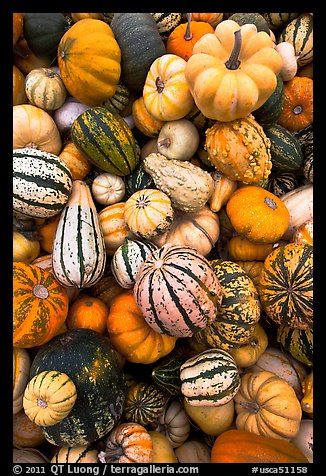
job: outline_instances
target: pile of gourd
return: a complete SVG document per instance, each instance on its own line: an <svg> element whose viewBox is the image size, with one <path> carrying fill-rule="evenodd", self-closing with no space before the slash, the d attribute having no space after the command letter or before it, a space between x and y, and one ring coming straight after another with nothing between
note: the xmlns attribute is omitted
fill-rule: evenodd
<svg viewBox="0 0 326 476"><path fill-rule="evenodd" d="M13 21L13 385L13 449L15 462L138 463L274 463L307 463L313 461L313 215L313 13L13 13Z"/></svg>

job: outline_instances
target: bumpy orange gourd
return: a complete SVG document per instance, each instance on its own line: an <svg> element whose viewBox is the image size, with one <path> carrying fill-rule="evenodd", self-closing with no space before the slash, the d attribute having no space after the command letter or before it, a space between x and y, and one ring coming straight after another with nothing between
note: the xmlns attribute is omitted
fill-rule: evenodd
<svg viewBox="0 0 326 476"><path fill-rule="evenodd" d="M47 342L56 335L65 321L68 311L68 306L69 300L65 290L55 279L51 273L34 265L17 262L13 264L13 345L16 347L28 348L38 346Z"/></svg>
<svg viewBox="0 0 326 476"><path fill-rule="evenodd" d="M78 21L68 29L61 39L58 48L58 64L63 82L70 94L76 98L79 102L92 106L100 105L104 101L114 95L120 78L121 70L121 51L110 26L102 20L86 18Z"/></svg>
<svg viewBox="0 0 326 476"><path fill-rule="evenodd" d="M274 48L273 39L265 32L261 31L257 32L256 26L252 24L240 25L234 21L228 19L218 24L214 34L206 34L195 44L192 55L187 62L185 74L190 90L198 107L206 117L220 121L231 121L235 119L244 117L260 107L273 93L277 84L277 76L283 66L282 58Z"/></svg>
<svg viewBox="0 0 326 476"><path fill-rule="evenodd" d="M274 243L282 237L288 226L290 218L289 212L283 202L275 195L259 186L245 186L237 189L230 198L226 206L226 211L231 222L236 231L247 239L260 243Z"/></svg>
<svg viewBox="0 0 326 476"><path fill-rule="evenodd" d="M84 294L82 294L71 304L66 321L68 329L87 328L95 330L101 334L105 334L107 330L107 320L109 312L108 306L101 299Z"/></svg>
<svg viewBox="0 0 326 476"><path fill-rule="evenodd" d="M284 83L283 102L283 109L277 121L281 126L292 132L298 131L312 124L313 120L313 79L306 77L295 76L293 79Z"/></svg>
<svg viewBox="0 0 326 476"><path fill-rule="evenodd" d="M211 127L206 130L206 137L204 146L207 151L210 162L219 171L223 173L231 180L242 182L246 184L259 182L260 180L268 178L272 167L271 154L270 150L271 146L271 142L258 122L254 118L251 114L249 116L229 122L217 122Z"/></svg>
<svg viewBox="0 0 326 476"><path fill-rule="evenodd" d="M130 362L147 364L152 363L163 357L172 351L175 345L177 338L164 335L153 330L146 322L141 311L137 305L132 290L119 294L113 301L111 305L107 322L107 326L110 340L115 348Z"/></svg>
<svg viewBox="0 0 326 476"><path fill-rule="evenodd" d="M187 14L188 19L187 23L182 23L175 27L167 39L166 50L168 54L174 54L179 56L185 60L188 61L193 52L193 48L197 41L204 35L208 33L214 33L214 29L209 23L202 21L192 21L192 13Z"/></svg>
<svg viewBox="0 0 326 476"><path fill-rule="evenodd" d="M183 58L173 54L166 54L157 58L152 64L147 74L143 90L144 104L149 113L159 120L164 121L171 121L181 119L190 112L194 105L194 100L185 77L185 70L187 63Z"/></svg>
<svg viewBox="0 0 326 476"><path fill-rule="evenodd" d="M211 452L211 462L214 463L308 463L306 456L291 442L274 438L266 437L237 429L232 429L223 433L215 440Z"/></svg>

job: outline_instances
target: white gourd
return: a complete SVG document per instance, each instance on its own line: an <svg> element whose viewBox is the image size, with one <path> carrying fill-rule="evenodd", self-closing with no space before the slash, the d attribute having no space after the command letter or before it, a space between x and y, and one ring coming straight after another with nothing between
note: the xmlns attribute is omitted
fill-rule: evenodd
<svg viewBox="0 0 326 476"><path fill-rule="evenodd" d="M296 74L298 69L297 58L294 47L291 43L285 41L277 44L275 48L277 52L281 55L283 61L283 65L280 73L281 79L285 82L293 79Z"/></svg>
<svg viewBox="0 0 326 476"><path fill-rule="evenodd" d="M97 176L94 180L92 184L92 194L95 200L99 203L103 205L110 205L119 202L124 198L125 192L125 185L124 181L121 177L111 173L104 173Z"/></svg>

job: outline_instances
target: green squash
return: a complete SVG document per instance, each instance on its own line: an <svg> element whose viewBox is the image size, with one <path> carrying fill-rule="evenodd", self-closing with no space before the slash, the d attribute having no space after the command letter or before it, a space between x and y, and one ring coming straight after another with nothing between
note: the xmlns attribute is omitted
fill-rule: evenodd
<svg viewBox="0 0 326 476"><path fill-rule="evenodd" d="M137 423L144 426L155 422L162 412L168 400L168 396L154 383L142 382L134 383L129 387L125 404L124 416L127 421Z"/></svg>
<svg viewBox="0 0 326 476"><path fill-rule="evenodd" d="M150 13L115 13L110 25L121 50L121 80L127 87L141 94L147 75L149 69L155 59L165 54L166 50L165 46L158 30L156 22Z"/></svg>
<svg viewBox="0 0 326 476"><path fill-rule="evenodd" d="M273 124L272 126L264 128L264 132L271 143L271 148L270 148L273 171L295 172L300 170L303 164L304 159L300 144L294 135L282 126L278 124Z"/></svg>
<svg viewBox="0 0 326 476"><path fill-rule="evenodd" d="M313 367L313 327L307 330L302 330L284 325L280 325L277 329L277 340L285 350L291 354L295 359L301 362L309 367Z"/></svg>
<svg viewBox="0 0 326 476"><path fill-rule="evenodd" d="M108 338L91 329L79 328L59 334L50 341L39 348L32 363L30 370L30 379L45 370L55 370L67 374L74 383L77 390L77 399L70 413L60 422L50 427L42 427L46 440L52 444L59 446L71 446L88 445L96 441L108 433L119 421L123 412L127 391L123 372L115 350L111 346Z"/></svg>
<svg viewBox="0 0 326 476"><path fill-rule="evenodd" d="M125 191L125 197L128 198L137 191L145 189L153 189L157 188L151 175L147 172L145 170L143 163L139 162L135 168L132 173L124 177L126 193Z"/></svg>
<svg viewBox="0 0 326 476"><path fill-rule="evenodd" d="M284 102L284 98L283 91L284 90L283 81L280 75L278 75L276 88L270 97L266 100L264 104L254 111L253 112L255 119L262 127L268 127L276 123L283 109Z"/></svg>
<svg viewBox="0 0 326 476"><path fill-rule="evenodd" d="M247 24L253 24L257 27L257 31L263 31L267 33L269 35L270 33L268 24L265 18L259 13L234 13L228 18L236 22L241 26Z"/></svg>

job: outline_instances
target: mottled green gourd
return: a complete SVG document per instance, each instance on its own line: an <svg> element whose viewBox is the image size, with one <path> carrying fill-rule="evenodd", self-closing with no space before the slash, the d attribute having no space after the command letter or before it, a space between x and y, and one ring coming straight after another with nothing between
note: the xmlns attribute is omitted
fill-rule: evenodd
<svg viewBox="0 0 326 476"><path fill-rule="evenodd" d="M195 212L203 208L212 194L214 189L214 183L213 179L209 173L187 161L183 161L172 159L168 159L160 153L150 153L143 161L144 168L152 177L157 188L169 196L174 207L179 210L186 212Z"/></svg>
<svg viewBox="0 0 326 476"><path fill-rule="evenodd" d="M162 412L167 402L168 398L165 392L163 392L155 383L142 382L138 382L133 384L129 387L124 409L124 414L127 421L136 423L145 426L151 423L154 423Z"/></svg>
<svg viewBox="0 0 326 476"><path fill-rule="evenodd" d="M291 354L295 359L301 362L309 367L313 367L313 328L305 330L301 330L289 326L281 325L277 329L277 340L285 350Z"/></svg>
<svg viewBox="0 0 326 476"><path fill-rule="evenodd" d="M156 366L152 369L151 377L155 384L160 388L166 393L171 396L181 395L181 393L180 366L192 355L184 349L181 350L174 352L161 359Z"/></svg>

